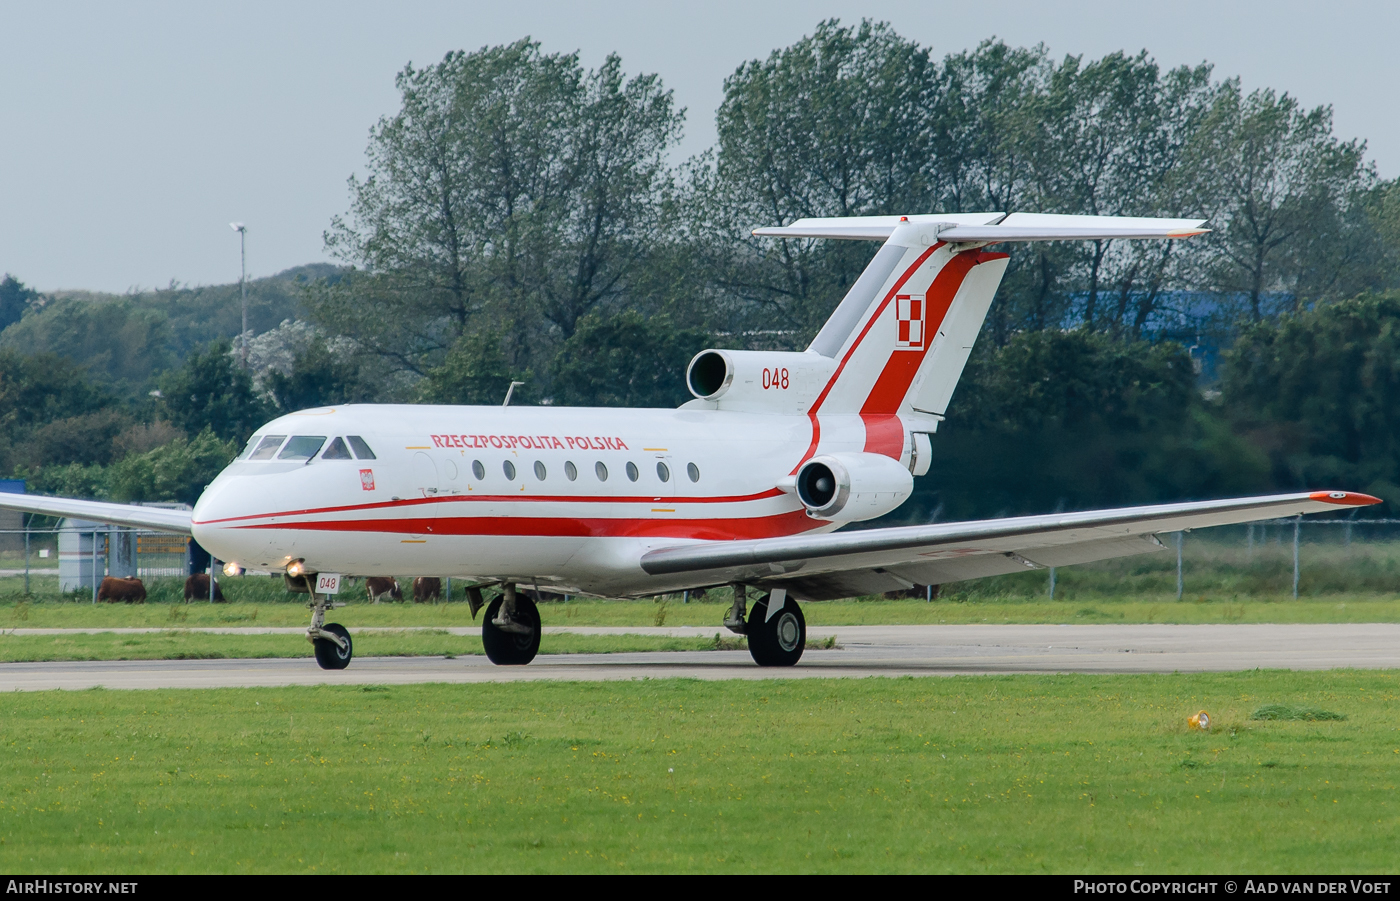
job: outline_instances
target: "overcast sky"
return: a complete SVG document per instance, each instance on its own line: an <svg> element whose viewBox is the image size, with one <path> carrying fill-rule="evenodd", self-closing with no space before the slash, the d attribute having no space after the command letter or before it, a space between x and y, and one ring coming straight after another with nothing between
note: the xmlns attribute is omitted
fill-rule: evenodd
<svg viewBox="0 0 1400 901"><path fill-rule="evenodd" d="M69 287L122 292L134 287L230 282L238 278L238 241L228 222L247 222L249 274L264 275L325 258L321 238L331 216L347 209L346 179L361 166L369 127L398 108L393 76L408 62L431 65L448 52L534 36L548 53L580 50L588 67L615 50L629 73L657 72L688 112L683 157L710 146L723 80L740 63L793 43L824 18L884 20L941 56L995 36L1018 46L1044 42L1055 56L1146 50L1164 67L1210 61L1218 77L1240 76L1246 89L1269 87L1292 94L1309 106L1332 104L1338 136L1365 139L1382 176L1400 175L1400 120L1393 51L1400 33L1400 7L1382 3L1182 2L1146 4L1001 0L995 4L813 2L589 3L299 2L65 4L0 0L0 269L44 291Z"/></svg>

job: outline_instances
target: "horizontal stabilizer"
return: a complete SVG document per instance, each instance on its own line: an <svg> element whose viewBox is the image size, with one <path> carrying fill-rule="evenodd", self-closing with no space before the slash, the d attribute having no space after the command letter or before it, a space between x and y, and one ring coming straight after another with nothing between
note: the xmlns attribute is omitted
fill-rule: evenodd
<svg viewBox="0 0 1400 901"><path fill-rule="evenodd" d="M22 494L0 493L0 508L78 519L187 535L191 534L191 512L163 508Z"/></svg>
<svg viewBox="0 0 1400 901"><path fill-rule="evenodd" d="M942 242L976 244L1073 240L1166 239L1186 238L1208 232L1203 226L1206 220L1072 215L979 213L981 214L812 218L798 220L785 227L758 228L752 232L756 236L886 241L900 226L931 227Z"/></svg>

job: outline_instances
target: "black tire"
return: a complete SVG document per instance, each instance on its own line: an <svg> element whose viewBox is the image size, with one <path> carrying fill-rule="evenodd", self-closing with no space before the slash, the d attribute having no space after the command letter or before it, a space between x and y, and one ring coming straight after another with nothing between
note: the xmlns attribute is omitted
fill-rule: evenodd
<svg viewBox="0 0 1400 901"><path fill-rule="evenodd" d="M531 662L538 652L541 636L541 620L535 603L521 594L517 594L515 605L516 620L532 627L528 635L503 631L492 622L498 615L504 601L504 597L498 597L489 604L486 610L482 628L482 639L486 655L496 665L525 665Z"/></svg>
<svg viewBox="0 0 1400 901"><path fill-rule="evenodd" d="M347 629L339 624L332 623L322 626L323 631L333 633L344 640L345 645L343 649L330 640L318 638L314 640L313 645L316 659L321 668L329 670L338 670L346 668L349 664L353 655L353 648L350 635Z"/></svg>
<svg viewBox="0 0 1400 901"><path fill-rule="evenodd" d="M746 621L745 631L751 656L759 666L793 666L799 661L805 648L806 625L804 617L797 603L789 597L772 620L767 620L767 605L769 597L765 597L752 606Z"/></svg>

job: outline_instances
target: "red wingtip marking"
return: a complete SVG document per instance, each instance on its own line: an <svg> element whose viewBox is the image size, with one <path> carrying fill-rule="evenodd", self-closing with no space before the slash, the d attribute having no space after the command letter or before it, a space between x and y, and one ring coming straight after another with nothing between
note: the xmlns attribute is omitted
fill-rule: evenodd
<svg viewBox="0 0 1400 901"><path fill-rule="evenodd" d="M1315 501L1345 506L1364 506L1382 503L1381 499L1363 493L1338 491L1330 492L1321 491L1310 493L1310 499Z"/></svg>

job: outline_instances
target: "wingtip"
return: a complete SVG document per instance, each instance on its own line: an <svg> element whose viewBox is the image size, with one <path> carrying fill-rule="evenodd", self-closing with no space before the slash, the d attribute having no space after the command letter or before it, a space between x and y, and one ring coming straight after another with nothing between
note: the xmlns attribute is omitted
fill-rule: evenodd
<svg viewBox="0 0 1400 901"><path fill-rule="evenodd" d="M1192 228L1186 229L1174 230L1168 233L1167 237L1172 238L1187 238L1209 233L1213 230L1204 228Z"/></svg>
<svg viewBox="0 0 1400 901"><path fill-rule="evenodd" d="M1363 493L1342 491L1319 491L1310 494L1310 499L1315 501L1343 506L1367 506L1382 503L1381 499Z"/></svg>

